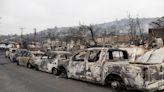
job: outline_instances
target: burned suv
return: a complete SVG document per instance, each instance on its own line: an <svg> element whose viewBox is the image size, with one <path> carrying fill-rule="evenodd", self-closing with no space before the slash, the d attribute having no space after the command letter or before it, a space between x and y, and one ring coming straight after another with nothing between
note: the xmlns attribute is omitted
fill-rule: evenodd
<svg viewBox="0 0 164 92"><path fill-rule="evenodd" d="M73 56L70 60L68 65L66 69L66 74L68 78L70 78L87 81L90 82L98 83L104 85L109 85L113 88L118 89L125 88L129 89L146 90L159 90L163 89L163 88L164 80L163 82L164 68L163 64L164 53L161 58L157 56L159 55L155 55L156 51L156 50L150 53L152 54L147 54L143 55L143 60L140 58L138 62L132 62L130 63L128 59L128 55L127 51L123 50L110 48L106 48L102 47L103 48L91 48L85 49L79 52ZM150 58L151 62L148 62ZM159 49L157 52L160 51Z"/></svg>
<svg viewBox="0 0 164 92"><path fill-rule="evenodd" d="M47 72L51 73L55 75L58 75L64 72L65 66L67 66L69 62L70 57L72 54L70 52L66 51L50 51L48 56L43 56L40 61L36 62L35 63L35 69L38 70Z"/></svg>
<svg viewBox="0 0 164 92"><path fill-rule="evenodd" d="M43 52L39 51L33 51L23 50L19 56L18 58L17 56L17 65L20 65L25 66L29 68L35 67L34 66L35 64L34 63L41 60L41 57L45 54Z"/></svg>

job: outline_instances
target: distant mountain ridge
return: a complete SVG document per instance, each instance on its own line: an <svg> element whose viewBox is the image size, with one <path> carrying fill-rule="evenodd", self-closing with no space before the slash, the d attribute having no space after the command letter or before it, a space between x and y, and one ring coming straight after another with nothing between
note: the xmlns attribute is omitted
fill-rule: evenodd
<svg viewBox="0 0 164 92"><path fill-rule="evenodd" d="M128 23L129 20L125 18L123 19L118 20L105 23L98 24L94 24L94 34L98 36L102 36L104 33L107 34L112 33L110 32L115 32L120 34L124 34L127 33L129 28ZM44 30L37 32L37 39L42 40L49 37L49 35L53 36L55 35L59 36L65 33L67 33L70 28L78 28L78 26L73 26L75 27L60 27L48 28ZM139 18L141 28L143 31L144 32L148 32L148 29L152 26L148 25L153 21L157 20L159 18ZM32 39L33 37L34 39L34 33L30 33L29 35L28 33L28 37ZM2 39L8 38L8 36L1 36L1 40Z"/></svg>
<svg viewBox="0 0 164 92"><path fill-rule="evenodd" d="M126 19L120 19L122 20L118 20L106 23L101 24L97 25L103 28L105 28L111 30L112 26L116 26L118 28L116 29L122 32L120 33L127 33L128 27L128 21L130 20ZM158 18L139 18L140 24L141 27L144 32L147 32L150 27L150 25L149 25L151 22L156 20Z"/></svg>
<svg viewBox="0 0 164 92"><path fill-rule="evenodd" d="M100 35L106 31L108 33L115 31L119 31L117 32L124 34L122 33L127 33L128 27L128 22L129 20L125 18L123 19L118 20L105 23L99 24L95 24L94 27L95 27L94 30L96 35ZM47 33L55 34L61 32L65 32L69 30L69 28L77 28L77 26L75 27L64 27L56 28L58 27L53 28L49 28L45 30L41 31L36 34L40 35L44 36L49 34ZM153 21L157 20L157 18L139 18L141 28L144 32L148 32L148 30L150 27L150 25L149 24Z"/></svg>

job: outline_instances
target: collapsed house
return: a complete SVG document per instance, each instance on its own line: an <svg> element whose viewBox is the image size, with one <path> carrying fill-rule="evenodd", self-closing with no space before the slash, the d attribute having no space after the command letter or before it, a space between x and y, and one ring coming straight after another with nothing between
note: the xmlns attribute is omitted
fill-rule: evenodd
<svg viewBox="0 0 164 92"><path fill-rule="evenodd" d="M164 40L164 28L151 28L150 27L149 32L150 37L162 38L163 42Z"/></svg>

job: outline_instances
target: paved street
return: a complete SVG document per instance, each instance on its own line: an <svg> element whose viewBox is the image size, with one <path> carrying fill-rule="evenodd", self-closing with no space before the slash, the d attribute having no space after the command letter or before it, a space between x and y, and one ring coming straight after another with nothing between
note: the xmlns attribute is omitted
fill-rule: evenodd
<svg viewBox="0 0 164 92"><path fill-rule="evenodd" d="M66 79L55 77L55 76L48 73L37 71L20 66L18 66L14 63L10 62L9 59L5 58L4 54L5 53L1 51L0 54L0 92L115 92L110 89L111 88L101 86L99 85L88 83L80 81L70 79Z"/></svg>

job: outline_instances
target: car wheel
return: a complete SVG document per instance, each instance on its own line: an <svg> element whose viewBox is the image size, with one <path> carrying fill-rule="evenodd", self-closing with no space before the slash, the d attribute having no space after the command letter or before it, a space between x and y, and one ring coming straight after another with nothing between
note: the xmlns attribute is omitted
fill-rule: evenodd
<svg viewBox="0 0 164 92"><path fill-rule="evenodd" d="M31 68L32 67L30 63L28 63L27 66L27 68Z"/></svg>
<svg viewBox="0 0 164 92"><path fill-rule="evenodd" d="M15 58L13 58L13 62L16 63L17 62Z"/></svg>
<svg viewBox="0 0 164 92"><path fill-rule="evenodd" d="M106 85L111 87L114 91L119 92L121 91L119 90L123 90L128 88L126 87L124 82L120 76L119 75L111 74L107 76L105 80Z"/></svg>
<svg viewBox="0 0 164 92"><path fill-rule="evenodd" d="M38 72L39 69L38 65L35 65L35 70L37 70Z"/></svg>
<svg viewBox="0 0 164 92"><path fill-rule="evenodd" d="M65 69L62 69L61 72L60 77L64 78L68 78L67 73Z"/></svg>
<svg viewBox="0 0 164 92"><path fill-rule="evenodd" d="M20 65L18 60L17 62L17 66L19 66Z"/></svg>
<svg viewBox="0 0 164 92"><path fill-rule="evenodd" d="M52 69L52 74L57 75L58 75L58 70L55 68Z"/></svg>
<svg viewBox="0 0 164 92"><path fill-rule="evenodd" d="M113 81L112 83L111 81L111 87L114 89L119 90L123 87L121 87L121 83L118 81Z"/></svg>

